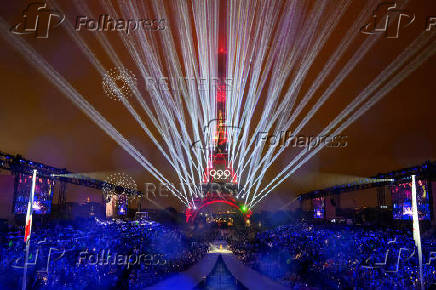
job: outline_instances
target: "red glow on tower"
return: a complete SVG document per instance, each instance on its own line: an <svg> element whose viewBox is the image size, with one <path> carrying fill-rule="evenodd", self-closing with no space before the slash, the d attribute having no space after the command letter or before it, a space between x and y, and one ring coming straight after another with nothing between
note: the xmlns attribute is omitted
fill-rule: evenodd
<svg viewBox="0 0 436 290"><path fill-rule="evenodd" d="M204 171L202 178L202 192L204 196L200 199L194 200L193 208L187 208L186 213L186 221L193 221L201 209L211 204L218 203L224 203L238 209L247 220L250 216L252 212L239 204L236 200L239 191L238 184L238 177L228 157L228 143L229 139L228 131L231 129L226 122L226 97L227 89L226 85L227 77L227 38L226 15L226 0L221 0L219 13L220 17L219 25L217 54L218 62L218 81L214 82L215 96L215 119L209 121L209 126L214 126L214 134L208 148L210 148L207 167ZM220 184L219 191L215 190L213 185ZM216 76L212 76L213 81L217 79Z"/></svg>

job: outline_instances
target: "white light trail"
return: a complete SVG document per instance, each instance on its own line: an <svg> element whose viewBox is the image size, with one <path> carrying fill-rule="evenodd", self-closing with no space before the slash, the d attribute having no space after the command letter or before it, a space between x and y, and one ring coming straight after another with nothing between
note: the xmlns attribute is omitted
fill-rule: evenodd
<svg viewBox="0 0 436 290"><path fill-rule="evenodd" d="M375 92L374 96L370 97L367 101L334 131L331 135L336 136L344 130L373 106L377 102L420 66L436 52L435 39L422 32L413 43L406 49L383 71L377 77L344 111L348 110L348 113L341 114L333 121L329 125L319 136L325 135L330 130L337 126L338 123L343 120L346 115L359 105L359 103ZM260 192L258 200L252 201L250 205L254 206L259 202L270 192L286 179L324 147L323 143L309 153L306 150L301 151L289 164L286 168L282 171L263 189L264 193ZM303 157L305 153L308 153L298 164L294 166L297 161ZM415 57L416 53L423 49L425 46L426 48ZM377 90L380 85L387 81L387 83ZM396 73L395 73L400 67L404 67ZM412 61L409 60L415 56Z"/></svg>
<svg viewBox="0 0 436 290"><path fill-rule="evenodd" d="M368 55L381 34L366 37L354 51L349 51L352 44L358 40L359 29L368 19L368 12L375 10L378 0L367 1L338 42L333 51L306 90L304 85L328 42L353 3L347 0L333 1L301 1L226 0L227 42L227 77L230 81L226 96L226 125L228 129L228 162L236 172L241 193L236 195L237 200L250 207L255 206L321 149L323 145L299 153L288 165L263 187L265 175L290 144L286 144L278 149L256 140L258 132L286 131L293 127L292 133L296 135L302 131L357 67L364 57ZM166 19L166 30L151 32L140 29L127 34L123 31L113 32L120 40L125 49L121 52L114 47L106 33L98 32L92 34L115 67L123 67L124 53L131 59L138 73L138 85L129 83L133 98L124 98L122 91L115 89L122 104L176 173L181 186L179 191L62 76L24 41L7 33L3 36L92 120L160 182L170 184L171 192L187 207L195 207L194 199L202 194L201 185L205 171L210 165L210 157L216 127L213 121L217 119L216 88L213 79L218 76L218 60L220 13L220 2L215 0L173 0L169 6L158 0L144 1L119 1L101 0L96 3L114 19L138 19L152 17ZM432 53L426 46L428 39L421 36L370 82L318 135L339 134L414 70ZM74 28L68 18L62 26L95 70L103 77L108 71L96 52ZM74 5L81 14L97 19L86 2L75 0ZM169 84L160 81L184 79L175 89ZM196 143L204 148L199 149L190 147ZM2 21L2 31L8 26ZM60 10L53 0L49 2Z"/></svg>
<svg viewBox="0 0 436 290"><path fill-rule="evenodd" d="M187 200L182 200L178 191L149 161L126 140L109 122L84 99L82 95L77 92L65 79L32 48L20 38L9 33L9 25L5 22L3 18L0 18L0 25L2 32L2 36L12 45L37 69L55 85L60 90L90 118L136 160L150 173L159 181L170 186L170 191L184 203L187 205Z"/></svg>

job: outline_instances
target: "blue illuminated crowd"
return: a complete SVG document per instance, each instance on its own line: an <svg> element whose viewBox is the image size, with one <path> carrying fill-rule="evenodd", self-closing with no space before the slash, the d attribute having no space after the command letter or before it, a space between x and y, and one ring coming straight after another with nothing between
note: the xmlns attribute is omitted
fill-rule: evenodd
<svg viewBox="0 0 436 290"><path fill-rule="evenodd" d="M117 220L111 221L97 221L87 221L79 226L67 225L62 225L49 226L35 230L32 234L27 277L28 284L33 289L96 289L142 289L158 282L173 274L184 270L201 259L207 251L207 243L190 240L179 231L153 222L141 221L130 222ZM1 239L2 244L0 250L0 289L18 289L22 284L24 253L23 230L18 228L16 232L11 231Z"/></svg>
<svg viewBox="0 0 436 290"><path fill-rule="evenodd" d="M247 265L290 288L303 289L347 288L406 289L416 288L419 284L418 260L412 233L406 230L383 229L332 224L296 223L260 232L247 228L225 231L233 253ZM153 285L174 274L185 270L202 259L207 252L209 244L215 237L213 232L206 234L200 230L199 236L203 239L193 238L175 228L148 221L100 220L96 219L76 225L71 224L65 225L55 224L36 227L32 234L27 279L31 289L91 289L98 285L97 289L141 289ZM22 284L24 254L23 229L17 228L0 237L0 289L18 289ZM426 289L436 285L436 236L431 233L422 233L423 273Z"/></svg>
<svg viewBox="0 0 436 290"><path fill-rule="evenodd" d="M296 223L292 225L281 226L276 229L257 233L254 239L245 238L249 235L228 241L232 244L233 252L246 264L275 280L289 287L296 288L309 288L388 289L411 289L419 286L419 277L418 256L414 246L413 236L411 232L388 229L373 229L340 225L329 225ZM426 287L436 287L436 235L424 235L422 240L423 264L423 274Z"/></svg>

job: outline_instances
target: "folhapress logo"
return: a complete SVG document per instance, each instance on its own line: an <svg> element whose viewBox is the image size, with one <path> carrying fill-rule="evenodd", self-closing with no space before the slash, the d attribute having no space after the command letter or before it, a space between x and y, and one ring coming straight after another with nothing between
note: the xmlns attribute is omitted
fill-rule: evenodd
<svg viewBox="0 0 436 290"><path fill-rule="evenodd" d="M36 38L48 38L49 30L53 27L59 26L65 19L65 15L56 10L50 9L48 8L46 3L30 3L23 12L23 20L11 28L11 32L15 34L22 35L32 35Z"/></svg>
<svg viewBox="0 0 436 290"><path fill-rule="evenodd" d="M391 2L389 3L380 3L377 7L373 12L372 19L369 23L361 27L360 31L365 34L372 34L384 32L386 38L398 38L399 34L400 28L404 28L408 26L414 22L415 18L415 14L403 9L398 9L396 3Z"/></svg>

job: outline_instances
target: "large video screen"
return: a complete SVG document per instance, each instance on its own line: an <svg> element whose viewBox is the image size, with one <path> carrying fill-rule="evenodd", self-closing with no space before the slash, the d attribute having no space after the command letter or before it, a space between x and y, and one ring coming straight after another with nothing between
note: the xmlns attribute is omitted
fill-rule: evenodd
<svg viewBox="0 0 436 290"><path fill-rule="evenodd" d="M325 210L325 208L324 197L320 197L312 199L312 203L314 212L314 218L324 218Z"/></svg>
<svg viewBox="0 0 436 290"><path fill-rule="evenodd" d="M412 182L396 185L391 187L391 191L393 208L393 218L403 220L412 220ZM420 220L430 220L430 210L429 199L428 186L426 180L417 180L416 184L417 192L417 204L418 216Z"/></svg>
<svg viewBox="0 0 436 290"><path fill-rule="evenodd" d="M33 208L33 214L46 214L51 212L51 208L53 196L54 186L54 181L50 179L42 178L37 178L36 180L34 197ZM20 174L18 177L18 182L17 191L15 197L14 214L26 214L32 185L32 175Z"/></svg>

